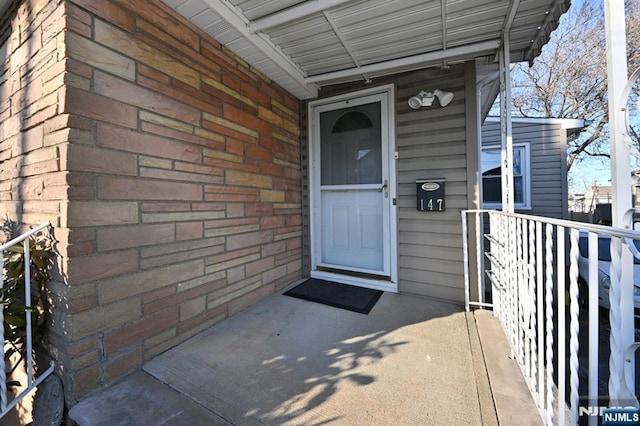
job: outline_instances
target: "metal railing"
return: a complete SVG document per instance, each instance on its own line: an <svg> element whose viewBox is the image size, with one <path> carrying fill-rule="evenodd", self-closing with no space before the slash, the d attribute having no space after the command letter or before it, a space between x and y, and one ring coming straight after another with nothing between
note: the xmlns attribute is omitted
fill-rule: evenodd
<svg viewBox="0 0 640 426"><path fill-rule="evenodd" d="M563 220L486 210L469 210L462 213L466 308L490 308L499 319L511 347L511 357L518 362L545 424L597 424L604 407L638 407L635 370L636 366L635 317L639 313L640 290L634 286L634 263L640 263L639 246L640 232L630 230ZM470 286L473 273L477 286Z"/></svg>
<svg viewBox="0 0 640 426"><path fill-rule="evenodd" d="M23 243L24 287L24 302L27 308L25 311L26 331L26 360L27 387L10 402L7 402L7 388L5 363L6 361L4 356L0 357L0 419L4 416L28 394L33 390L46 378L54 371L54 365L53 360L50 364L49 368L42 372L38 377L34 379L34 363L32 338L31 293L31 272L30 267L31 263L30 252L29 238L45 229L51 228L51 223L45 223L11 240L0 246L0 265L4 271L4 251L19 243ZM0 303L0 324L4 324L4 303ZM4 327L0 325L0 340L5 343ZM4 287L4 272L0 277L0 292Z"/></svg>

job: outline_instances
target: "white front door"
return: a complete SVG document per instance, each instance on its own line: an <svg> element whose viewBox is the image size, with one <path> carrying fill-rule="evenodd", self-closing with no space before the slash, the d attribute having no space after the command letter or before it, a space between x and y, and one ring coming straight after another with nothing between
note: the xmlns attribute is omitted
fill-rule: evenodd
<svg viewBox="0 0 640 426"><path fill-rule="evenodd" d="M319 101L311 104L312 132L311 136L312 228L312 276L362 286L396 291L395 252L395 217L393 204L395 183L393 163L392 102L392 87L387 87L377 93L366 93L346 98Z"/></svg>

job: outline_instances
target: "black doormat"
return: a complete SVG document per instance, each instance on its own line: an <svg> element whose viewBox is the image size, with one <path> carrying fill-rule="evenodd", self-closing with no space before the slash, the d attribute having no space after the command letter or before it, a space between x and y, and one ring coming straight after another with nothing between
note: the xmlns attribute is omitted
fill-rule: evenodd
<svg viewBox="0 0 640 426"><path fill-rule="evenodd" d="M283 293L285 295L319 303L364 314L368 314L379 299L383 293L383 291L376 290L312 278Z"/></svg>

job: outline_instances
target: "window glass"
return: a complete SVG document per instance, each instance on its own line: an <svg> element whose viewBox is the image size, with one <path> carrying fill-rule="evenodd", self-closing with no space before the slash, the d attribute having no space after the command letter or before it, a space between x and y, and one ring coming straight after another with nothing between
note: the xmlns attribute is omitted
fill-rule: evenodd
<svg viewBox="0 0 640 426"><path fill-rule="evenodd" d="M513 170L514 176L521 176L522 174L522 166L521 161L522 153L521 149L515 148L517 149L513 149Z"/></svg>
<svg viewBox="0 0 640 426"><path fill-rule="evenodd" d="M350 131L372 128L373 124L369 118L364 113L352 111L353 112L348 112L338 119L334 125L331 133L340 133Z"/></svg>
<svg viewBox="0 0 640 426"><path fill-rule="evenodd" d="M494 204L501 204L502 200L501 165L501 149L497 147L483 148L481 162L483 192L483 203ZM528 191L527 184L528 176L526 176L527 164L527 151L525 146L522 145L513 147L514 200L514 204L518 207L525 207L528 199L526 192Z"/></svg>
<svg viewBox="0 0 640 426"><path fill-rule="evenodd" d="M321 161L321 185L344 185L377 184L382 182L382 150L381 127L381 109L380 102L368 104L320 113L321 143L320 147Z"/></svg>

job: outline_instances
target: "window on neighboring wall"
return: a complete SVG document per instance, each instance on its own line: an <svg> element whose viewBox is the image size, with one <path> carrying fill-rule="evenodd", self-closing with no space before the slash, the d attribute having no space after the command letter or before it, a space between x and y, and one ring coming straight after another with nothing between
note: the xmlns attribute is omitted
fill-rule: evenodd
<svg viewBox="0 0 640 426"><path fill-rule="evenodd" d="M488 208L501 208L502 203L501 184L501 149L498 145L489 147L483 147L481 163L482 177L483 207ZM514 199L514 207L517 209L527 209L531 208L530 180L530 165L529 144L513 144L513 151Z"/></svg>

